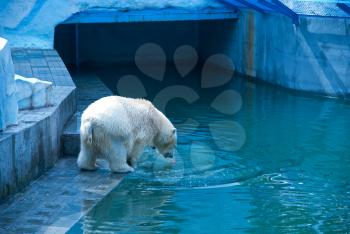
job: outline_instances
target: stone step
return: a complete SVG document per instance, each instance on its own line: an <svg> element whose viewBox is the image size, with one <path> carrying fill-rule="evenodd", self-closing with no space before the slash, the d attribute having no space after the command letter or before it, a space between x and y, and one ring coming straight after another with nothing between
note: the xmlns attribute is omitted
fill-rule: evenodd
<svg viewBox="0 0 350 234"><path fill-rule="evenodd" d="M79 152L80 148L80 134L79 130L80 128L81 112L76 112L72 117L67 123L63 132L61 140L62 140L62 146L63 154L66 155L73 156L77 156Z"/></svg>

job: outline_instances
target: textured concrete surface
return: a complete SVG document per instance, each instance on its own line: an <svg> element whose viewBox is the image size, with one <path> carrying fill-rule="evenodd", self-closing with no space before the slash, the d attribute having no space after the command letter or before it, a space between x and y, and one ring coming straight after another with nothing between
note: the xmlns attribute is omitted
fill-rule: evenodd
<svg viewBox="0 0 350 234"><path fill-rule="evenodd" d="M12 54L16 73L29 77L35 76L54 83L52 90L52 105L47 107L33 110L24 110L19 112L18 117L18 125L9 127L4 131L0 133L0 201L12 194L16 193L37 178L54 165L58 158L61 152L61 136L65 124L76 110L76 105L75 86L70 76L58 54L53 50L37 50L15 49Z"/></svg>
<svg viewBox="0 0 350 234"><path fill-rule="evenodd" d="M41 80L48 81L52 82L54 86L74 86L74 84L67 69L62 60L56 51L52 49L48 49L44 50L40 49L11 49L12 57L14 64L16 74L26 77L33 77L37 78Z"/></svg>
<svg viewBox="0 0 350 234"><path fill-rule="evenodd" d="M103 97L113 95L113 94L107 87L94 72L78 72L76 73L72 73L72 77L76 86L77 90L77 112L81 112L86 109L87 106L93 102Z"/></svg>
<svg viewBox="0 0 350 234"><path fill-rule="evenodd" d="M79 153L80 145L80 136L79 132L80 126L81 114L86 107L93 102L103 97L113 95L113 94L98 77L92 72L79 72L72 75L77 88L77 111L74 115L68 122L64 130L62 137L63 150L63 154L68 155L76 155Z"/></svg>
<svg viewBox="0 0 350 234"><path fill-rule="evenodd" d="M12 234L16 233L64 233L99 201L114 188L118 185L124 175L111 173L104 161L98 161L100 166L98 170L93 172L86 172L80 171L76 166L76 158L64 158L59 160L55 167L46 173L20 193L6 202L6 204L0 205L0 233Z"/></svg>

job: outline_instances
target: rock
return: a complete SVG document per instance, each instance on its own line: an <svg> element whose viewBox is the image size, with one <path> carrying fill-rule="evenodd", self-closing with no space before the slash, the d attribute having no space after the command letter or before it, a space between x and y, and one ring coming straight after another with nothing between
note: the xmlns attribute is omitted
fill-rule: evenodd
<svg viewBox="0 0 350 234"><path fill-rule="evenodd" d="M19 109L21 110L26 109L39 108L47 106L50 104L50 97L52 90L52 82L44 81L40 80L36 78L27 78L16 74L15 77L17 91L16 94Z"/></svg>
<svg viewBox="0 0 350 234"><path fill-rule="evenodd" d="M8 41L5 39L0 37L0 130L5 129L8 125L17 124L17 116L18 112L17 101L15 93L16 93L16 88L14 78L14 68L10 49L8 45Z"/></svg>

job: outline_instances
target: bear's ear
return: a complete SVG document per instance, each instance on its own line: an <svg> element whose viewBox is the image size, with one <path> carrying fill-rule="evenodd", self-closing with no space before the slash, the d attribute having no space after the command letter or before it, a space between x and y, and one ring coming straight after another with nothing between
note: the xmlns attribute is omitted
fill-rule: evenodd
<svg viewBox="0 0 350 234"><path fill-rule="evenodd" d="M175 134L176 133L176 129L175 128L172 130L172 134Z"/></svg>

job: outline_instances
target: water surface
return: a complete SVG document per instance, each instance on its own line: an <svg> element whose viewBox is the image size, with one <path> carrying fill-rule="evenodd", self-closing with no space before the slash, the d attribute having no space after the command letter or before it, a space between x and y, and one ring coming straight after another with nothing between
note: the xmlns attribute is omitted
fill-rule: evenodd
<svg viewBox="0 0 350 234"><path fill-rule="evenodd" d="M168 67L164 81L151 80L132 68L102 68L94 71L114 92L118 92L116 83L119 77L126 74L135 74L145 85L146 96L152 101L165 86L183 84L198 93L198 98L190 104L182 99L183 92L179 92L179 97L167 102L166 113L178 129L177 163L173 168L167 162L156 156L152 150L146 149L135 173L127 175L120 185L72 228L68 233L235 233L239 232L260 233L293 232L293 233L334 232L345 233L350 231L350 105L347 101L297 93L262 83L253 83L236 76L228 83L219 87L208 89L200 89L200 70L192 71L187 79L179 76L173 67ZM217 96L228 90L235 90L241 97L241 104L236 95L224 95L219 103L213 102Z"/></svg>

